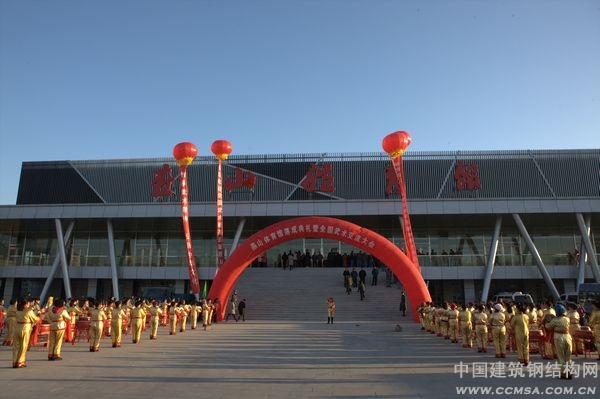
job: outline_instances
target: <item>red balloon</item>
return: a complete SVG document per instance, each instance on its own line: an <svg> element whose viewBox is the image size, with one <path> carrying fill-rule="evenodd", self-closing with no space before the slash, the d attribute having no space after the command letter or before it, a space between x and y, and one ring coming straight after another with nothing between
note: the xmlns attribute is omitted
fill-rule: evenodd
<svg viewBox="0 0 600 399"><path fill-rule="evenodd" d="M189 142L183 142L176 145L173 150L173 155L177 162L179 166L190 165L195 157L196 157L198 153L198 149L193 143Z"/></svg>
<svg viewBox="0 0 600 399"><path fill-rule="evenodd" d="M217 140L213 142L211 146L211 150L216 157L221 160L225 160L229 157L228 156L232 151L232 146L230 142L226 140Z"/></svg>
<svg viewBox="0 0 600 399"><path fill-rule="evenodd" d="M382 144L383 150L388 153L391 158L395 158L403 155L403 154L409 145L411 141L411 136L405 131L398 131L388 135L383 139Z"/></svg>

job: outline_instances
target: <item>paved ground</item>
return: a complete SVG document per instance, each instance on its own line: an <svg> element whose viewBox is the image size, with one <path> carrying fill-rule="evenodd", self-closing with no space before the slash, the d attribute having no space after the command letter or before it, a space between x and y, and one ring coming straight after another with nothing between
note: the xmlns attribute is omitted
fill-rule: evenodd
<svg viewBox="0 0 600 399"><path fill-rule="evenodd" d="M91 353L84 342L65 347L62 362L48 362L44 349L34 349L28 354L27 369L11 369L10 348L0 348L0 398L83 398L87 396L97 399L110 398L326 398L442 398L465 397L482 398L484 394L458 395L457 387L492 387L492 394L501 397L523 397L523 394L506 394L507 390L517 387L541 390L552 389L554 393L563 387L577 389L590 387L600 392L600 380L595 359L577 359L577 364L589 363L596 374L567 381L544 376L511 377L508 372L515 369L509 363L516 360L513 353L503 362L506 378L492 377L473 377L472 370L473 361L490 366L497 361L492 355L476 353L424 332L407 318L401 322L402 332L395 331L395 324L388 322L348 322L329 325L324 322L259 322L255 321L220 323L207 332L196 330L170 337L162 327L157 341L144 340L136 345L130 343L128 334L122 348L111 348L109 340L104 338L100 352ZM470 371L462 376L455 369L462 362ZM538 356L532 360L545 365ZM598 397L590 393L582 397Z"/></svg>

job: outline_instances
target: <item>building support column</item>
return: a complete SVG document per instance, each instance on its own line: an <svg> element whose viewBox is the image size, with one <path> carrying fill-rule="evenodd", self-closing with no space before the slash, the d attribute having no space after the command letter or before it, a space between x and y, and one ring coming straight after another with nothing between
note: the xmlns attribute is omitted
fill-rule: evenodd
<svg viewBox="0 0 600 399"><path fill-rule="evenodd" d="M111 271L111 275L113 294L116 300L120 300L119 289L119 283L117 271L116 258L114 244L114 235L112 223L111 219L107 219L108 244L109 252L109 256Z"/></svg>
<svg viewBox="0 0 600 399"><path fill-rule="evenodd" d="M45 299L52 283L60 262L60 256L58 253L55 257L54 261L48 276L46 280L40 296L40 303L45 303ZM63 241L66 242L70 239L75 222L73 220L69 225L65 233Z"/></svg>
<svg viewBox="0 0 600 399"><path fill-rule="evenodd" d="M65 244L63 237L62 227L60 219L55 219L55 224L58 243L58 251L60 259L61 268L63 275L63 280L66 298L71 298L72 296L70 282L68 272L68 266L66 257Z"/></svg>
<svg viewBox="0 0 600 399"><path fill-rule="evenodd" d="M586 224L581 213L576 213L577 222L579 227L580 232L588 257L593 275L596 283L600 283L600 271L594 250L588 232L587 234ZM581 252L580 255L581 258Z"/></svg>
<svg viewBox="0 0 600 399"><path fill-rule="evenodd" d="M482 291L480 301L484 303L487 302L495 262L496 258L500 232L502 223L502 216L497 216L489 251Z"/></svg>
<svg viewBox="0 0 600 399"><path fill-rule="evenodd" d="M516 214L512 214L518 229L519 229L521 235L525 241L534 259L539 270L543 277L546 284L552 295L555 300L560 300L560 295L557 290L543 262L539 253L528 232L519 215L515 213Z"/></svg>
<svg viewBox="0 0 600 399"><path fill-rule="evenodd" d="M586 250L585 245L582 238L580 245L579 251L578 270L578 274L576 290L578 292L579 285L585 282L585 268L588 255ZM591 228L591 216L588 214L585 219L585 231L587 236L589 236Z"/></svg>
<svg viewBox="0 0 600 399"><path fill-rule="evenodd" d="M238 244L246 221L246 218L242 218L239 223L233 240L232 246L229 252L230 255L233 251L234 251Z"/></svg>

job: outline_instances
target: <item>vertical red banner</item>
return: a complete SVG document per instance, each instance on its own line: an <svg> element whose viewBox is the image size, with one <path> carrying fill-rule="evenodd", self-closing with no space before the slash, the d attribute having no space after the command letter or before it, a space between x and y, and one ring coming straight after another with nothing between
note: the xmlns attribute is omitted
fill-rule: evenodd
<svg viewBox="0 0 600 399"><path fill-rule="evenodd" d="M399 184L402 200L402 208L403 234L406 247L406 251L407 255L417 268L420 268L419 263L410 220L407 203L406 187L405 182L402 159L401 155L400 157L392 158L392 162Z"/></svg>
<svg viewBox="0 0 600 399"><path fill-rule="evenodd" d="M217 250L217 266L216 273L218 272L219 268L223 265L225 256L224 251L223 234L224 236L223 221L223 202L222 165L222 161L220 158L218 161L217 188L216 210L217 216L216 240Z"/></svg>
<svg viewBox="0 0 600 399"><path fill-rule="evenodd" d="M182 214L183 226L187 257L191 291L196 297L198 300L200 293L199 282L192 241L189 224L189 209L188 196L187 173L187 165L182 165L180 168L180 190Z"/></svg>

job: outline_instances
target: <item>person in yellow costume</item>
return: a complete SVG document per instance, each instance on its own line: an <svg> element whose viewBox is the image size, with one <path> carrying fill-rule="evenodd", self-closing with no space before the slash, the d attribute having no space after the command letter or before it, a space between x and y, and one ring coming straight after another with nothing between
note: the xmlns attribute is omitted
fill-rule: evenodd
<svg viewBox="0 0 600 399"><path fill-rule="evenodd" d="M458 343L458 318L459 312L457 308L456 304L452 303L446 311L445 315L448 320L448 331L446 335L450 339L452 343Z"/></svg>
<svg viewBox="0 0 600 399"><path fill-rule="evenodd" d="M45 317L50 323L50 331L48 343L48 361L62 360L61 351L67 323L71 319L65 307L65 300L59 298L49 312L47 312Z"/></svg>
<svg viewBox="0 0 600 399"><path fill-rule="evenodd" d="M198 317L200 310L199 302L198 301L194 301L191 305L190 316L190 328L193 330L197 328L197 323Z"/></svg>
<svg viewBox="0 0 600 399"><path fill-rule="evenodd" d="M78 317L84 313L79 306L79 301L76 299L71 299L67 308L67 311L69 314L70 319L67 325L65 333L65 342L73 342L75 334L76 324Z"/></svg>
<svg viewBox="0 0 600 399"><path fill-rule="evenodd" d="M180 306L179 329L180 332L185 332L187 323L188 316L191 308L189 304L187 304L185 300L182 300L182 302Z"/></svg>
<svg viewBox="0 0 600 399"><path fill-rule="evenodd" d="M38 322L39 318L37 314L29 307L29 302L24 299L17 301L16 312L16 324L13 337L13 341L12 358L13 368L21 368L26 367L26 356L29 344L30 336L32 330L32 326Z"/></svg>
<svg viewBox="0 0 600 399"><path fill-rule="evenodd" d="M209 324L210 310L211 305L210 304L210 299L202 301L202 317L203 327L206 332L207 329Z"/></svg>
<svg viewBox="0 0 600 399"><path fill-rule="evenodd" d="M111 334L112 346L113 348L121 346L122 338L122 326L123 318L127 316L125 312L122 308L122 304L121 301L116 301L112 310L111 327Z"/></svg>
<svg viewBox="0 0 600 399"><path fill-rule="evenodd" d="M592 328L594 336L594 341L596 349L598 353L598 360L600 360L600 301L596 301L592 303L592 312L590 318L588 322L589 327Z"/></svg>
<svg viewBox="0 0 600 399"><path fill-rule="evenodd" d="M464 308L460 311L458 316L459 326L462 335L464 348L472 348L472 334L473 330L472 319L472 313L473 303L464 304Z"/></svg>
<svg viewBox="0 0 600 399"><path fill-rule="evenodd" d="M557 304L555 307L556 317L553 317L550 321L545 323L545 327L547 331L552 331L554 338L554 349L561 367L561 378L571 379L572 375L568 371L568 367L572 362L571 356L572 350L572 338L569 332L569 327L570 321L566 314L566 308L561 304Z"/></svg>
<svg viewBox="0 0 600 399"><path fill-rule="evenodd" d="M149 310L150 318L150 340L157 340L157 334L161 316L163 312L161 306L154 299L151 303L151 306Z"/></svg>
<svg viewBox="0 0 600 399"><path fill-rule="evenodd" d="M169 313L169 334L171 335L175 335L176 333L178 317L180 312L180 309L177 302L173 300L170 306L168 311Z"/></svg>
<svg viewBox="0 0 600 399"><path fill-rule="evenodd" d="M506 322L506 317L501 304L498 303L494 305L494 311L490 317L490 323L492 330L492 336L495 349L495 358L506 358L506 340L507 338L505 322Z"/></svg>
<svg viewBox="0 0 600 399"><path fill-rule="evenodd" d="M143 321L145 317L145 312L143 308L143 300L138 300L135 304L135 308L131 309L130 314L132 333L132 341L135 345L140 342L143 325Z"/></svg>
<svg viewBox="0 0 600 399"><path fill-rule="evenodd" d="M473 323L475 326L476 340L478 352L487 352L488 336L488 316L485 310L485 305L480 304L477 308L473 315Z"/></svg>
<svg viewBox="0 0 600 399"><path fill-rule="evenodd" d="M575 339L575 334L581 329L580 322L580 316L577 310L577 304L573 303L568 303L566 307L567 311L566 315L570 321L569 327L569 331L573 339L573 354L584 354L584 347L582 339Z"/></svg>
<svg viewBox="0 0 600 399"><path fill-rule="evenodd" d="M556 316L556 313L551 301L546 301L541 310L542 316L537 318L540 326L544 332L544 359L554 359L555 357L554 347L553 340L551 332L545 330L545 325L548 320ZM538 314L539 317L539 311Z"/></svg>
<svg viewBox="0 0 600 399"><path fill-rule="evenodd" d="M90 312L90 352L95 352L99 351L100 343L100 338L101 340L104 325L104 321L106 317L101 300L96 300L93 308Z"/></svg>
<svg viewBox="0 0 600 399"><path fill-rule="evenodd" d="M511 318L510 322L511 328L514 333L516 349L517 351L518 361L524 365L529 365L529 318L526 307L522 304L518 304L516 307L516 314Z"/></svg>
<svg viewBox="0 0 600 399"><path fill-rule="evenodd" d="M6 334L3 343L4 346L12 346L14 339L14 335L16 328L17 299L12 299L6 312Z"/></svg>

